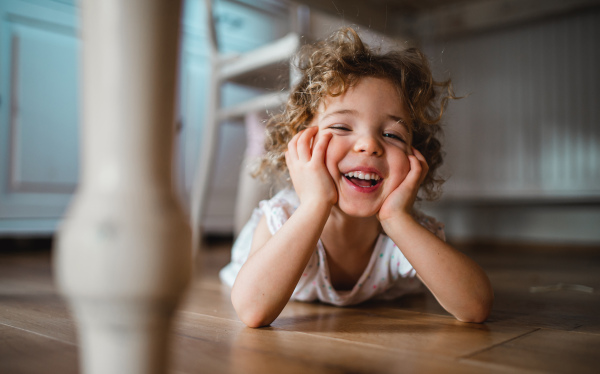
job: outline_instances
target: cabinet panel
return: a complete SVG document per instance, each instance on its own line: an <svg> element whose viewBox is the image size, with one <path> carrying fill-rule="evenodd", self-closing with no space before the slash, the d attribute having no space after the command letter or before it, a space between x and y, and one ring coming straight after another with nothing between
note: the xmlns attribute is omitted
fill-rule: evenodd
<svg viewBox="0 0 600 374"><path fill-rule="evenodd" d="M15 22L11 26L11 48L12 54L11 69L10 126L12 146L10 156L10 192L69 193L73 191L78 179L78 117L77 42L74 35L55 31L36 24L20 24Z"/></svg>
<svg viewBox="0 0 600 374"><path fill-rule="evenodd" d="M78 118L79 114L77 61L79 45L75 9L72 5L50 1L33 1L3 0L0 5L0 235L52 233L67 206L78 179Z"/></svg>

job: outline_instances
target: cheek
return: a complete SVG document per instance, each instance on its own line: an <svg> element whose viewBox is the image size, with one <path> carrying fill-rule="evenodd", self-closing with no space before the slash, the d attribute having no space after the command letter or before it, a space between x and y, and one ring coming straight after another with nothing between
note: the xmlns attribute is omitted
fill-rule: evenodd
<svg viewBox="0 0 600 374"><path fill-rule="evenodd" d="M330 141L327 148L326 155L326 165L337 168L339 162L343 157L340 147L340 143L338 139L337 141L335 135Z"/></svg>
<svg viewBox="0 0 600 374"><path fill-rule="evenodd" d="M408 174L410 170L410 162L407 156L405 155L403 158L401 163L399 163L398 169L401 176L401 179L404 180Z"/></svg>
<svg viewBox="0 0 600 374"><path fill-rule="evenodd" d="M394 159L396 160L390 166L390 170L393 171L394 177L393 179L395 183L395 187L394 188L398 186L404 181L410 170L410 162L406 154L403 153Z"/></svg>

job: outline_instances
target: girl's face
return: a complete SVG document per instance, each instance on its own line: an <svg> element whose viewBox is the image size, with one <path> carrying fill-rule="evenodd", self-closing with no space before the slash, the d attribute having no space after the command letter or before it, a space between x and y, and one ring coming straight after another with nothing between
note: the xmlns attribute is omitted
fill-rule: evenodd
<svg viewBox="0 0 600 374"><path fill-rule="evenodd" d="M362 79L354 86L338 97L326 97L310 125L320 127L317 136L328 132L334 134L327 148L326 159L326 166L333 179L338 191L338 206L342 212L355 217L370 217L376 215L389 194L396 189L405 178L410 169L408 156L411 152L411 133L409 129L410 117L394 85L385 79L367 77Z"/></svg>

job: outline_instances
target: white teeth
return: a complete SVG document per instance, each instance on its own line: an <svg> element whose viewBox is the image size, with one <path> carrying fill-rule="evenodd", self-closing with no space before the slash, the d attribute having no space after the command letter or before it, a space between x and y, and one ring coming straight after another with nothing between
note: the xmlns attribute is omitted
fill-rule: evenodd
<svg viewBox="0 0 600 374"><path fill-rule="evenodd" d="M365 173L358 171L354 171L356 172L351 172L344 174L347 178L356 178L364 180L373 180L378 181L380 178L377 174L373 173Z"/></svg>

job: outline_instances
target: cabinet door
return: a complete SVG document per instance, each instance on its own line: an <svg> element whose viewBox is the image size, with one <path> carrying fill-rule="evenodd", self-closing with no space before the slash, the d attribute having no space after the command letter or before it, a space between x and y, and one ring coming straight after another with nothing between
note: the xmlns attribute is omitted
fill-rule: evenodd
<svg viewBox="0 0 600 374"><path fill-rule="evenodd" d="M3 0L0 4L0 202L0 235L13 234L41 234L53 232L75 189L78 178L79 139L78 134L78 55L79 43L77 35L76 12L73 5L52 1Z"/></svg>

